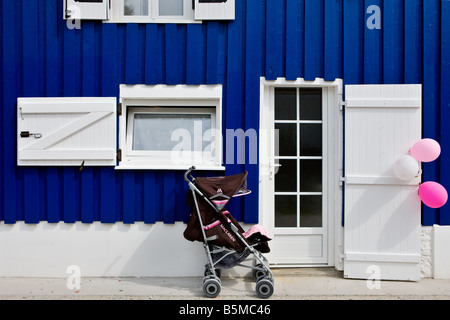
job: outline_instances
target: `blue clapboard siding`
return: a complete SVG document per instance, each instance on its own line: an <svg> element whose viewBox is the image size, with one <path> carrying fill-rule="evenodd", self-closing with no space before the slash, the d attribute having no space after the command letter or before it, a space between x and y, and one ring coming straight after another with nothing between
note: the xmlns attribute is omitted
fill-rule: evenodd
<svg viewBox="0 0 450 320"><path fill-rule="evenodd" d="M380 84L423 83L423 135L441 142L442 154L437 161L424 164L424 181L438 181L450 190L450 86L450 24L447 18L450 13L450 2L437 0L260 0L236 1L236 19L232 21L209 21L202 24L119 24L84 21L81 30L69 30L62 18L62 1L48 0L25 1L17 0L0 2L0 83L0 143L0 220L8 224L17 222L36 223L40 221L72 223L78 221L89 223L96 221L106 223L143 221L147 223L186 221L190 211L185 204L186 185L181 171L117 171L109 167L70 168L16 167L16 101L18 97L96 96L119 97L119 84L222 84L224 88L223 105L223 129L259 129L259 77L272 80L278 77L333 80L342 77L345 84ZM253 193L245 198L232 201L229 208L237 219L249 223L258 223L258 164L250 163L247 147L246 164L226 164L226 174L232 174L245 170L249 171L248 181ZM423 207L423 225L450 224L450 205L437 210ZM382 17L381 30L366 29L367 9L369 5L379 5ZM222 172L201 172L200 175L216 175Z"/></svg>

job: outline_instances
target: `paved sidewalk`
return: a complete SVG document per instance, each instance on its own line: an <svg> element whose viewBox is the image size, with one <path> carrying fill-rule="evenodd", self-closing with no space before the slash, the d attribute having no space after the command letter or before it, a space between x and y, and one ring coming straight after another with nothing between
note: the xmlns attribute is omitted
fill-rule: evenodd
<svg viewBox="0 0 450 320"><path fill-rule="evenodd" d="M204 300L201 277L188 277L184 278L81 278L80 289L67 289L67 279L43 278L0 278L0 300L57 300L61 299L70 300L197 300ZM430 300L450 300L450 280L423 279L419 282L379 281L379 288L370 289L366 280L358 280L344 279L342 273L331 268L300 268L298 269L274 269L275 285L275 293L269 300L332 300L369 299L383 300L387 299ZM245 278L229 276L222 279L222 290L217 300L239 300L258 299L255 290L255 282L251 277Z"/></svg>

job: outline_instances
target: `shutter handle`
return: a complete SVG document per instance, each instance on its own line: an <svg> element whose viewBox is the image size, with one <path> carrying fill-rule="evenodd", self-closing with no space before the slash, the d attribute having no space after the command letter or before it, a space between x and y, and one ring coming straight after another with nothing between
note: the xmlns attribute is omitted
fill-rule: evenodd
<svg viewBox="0 0 450 320"><path fill-rule="evenodd" d="M28 131L23 131L20 133L20 137L23 138L27 138L31 136L34 136L34 138L38 139L42 138L42 134L38 133L31 133Z"/></svg>

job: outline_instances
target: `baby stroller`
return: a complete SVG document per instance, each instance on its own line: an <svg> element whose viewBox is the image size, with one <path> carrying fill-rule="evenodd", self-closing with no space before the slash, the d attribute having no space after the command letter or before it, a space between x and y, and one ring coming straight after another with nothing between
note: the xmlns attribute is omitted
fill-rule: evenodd
<svg viewBox="0 0 450 320"><path fill-rule="evenodd" d="M274 279L267 260L262 254L270 251L268 244L271 238L262 226L257 225L253 226L246 232L244 230L225 207L232 197L242 196L251 193L246 187L247 172L223 177L193 177L192 172L196 167L192 167L185 173L184 177L189 186L187 197L187 203L194 210L188 220L184 236L187 240L203 242L207 258L203 282L203 291L206 297L213 298L217 297L221 290L221 283L220 278L221 270L240 266L253 269L253 275L256 280L256 294L262 298L269 298L274 292ZM254 256L253 266L246 265L241 263L248 259L250 255Z"/></svg>

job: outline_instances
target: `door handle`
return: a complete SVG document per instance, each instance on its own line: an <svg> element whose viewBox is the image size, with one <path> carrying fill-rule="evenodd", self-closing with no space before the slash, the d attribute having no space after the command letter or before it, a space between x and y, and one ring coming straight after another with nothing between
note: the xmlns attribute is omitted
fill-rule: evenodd
<svg viewBox="0 0 450 320"><path fill-rule="evenodd" d="M278 168L282 166L281 164L277 163L274 162L276 161L272 159L269 163L269 179L272 180L275 173L276 174L278 172Z"/></svg>

